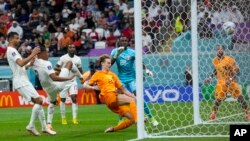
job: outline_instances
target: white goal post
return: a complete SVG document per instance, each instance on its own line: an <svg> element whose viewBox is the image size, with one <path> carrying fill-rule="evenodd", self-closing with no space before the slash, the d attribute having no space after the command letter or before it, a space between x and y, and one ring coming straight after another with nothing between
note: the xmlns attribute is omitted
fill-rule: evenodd
<svg viewBox="0 0 250 141"><path fill-rule="evenodd" d="M211 120L211 115L215 99L215 95L217 83L217 79L215 76L210 83L205 85L204 80L210 77L214 70L213 60L216 56L216 49L217 45L223 45L225 48L225 54L234 58L236 63L239 67L240 73L237 77L237 83L247 105L250 107L250 33L245 31L250 31L249 9L245 9L244 5L248 4L247 0L236 2L232 0L228 2L216 0L199 1L195 0L172 1L169 6L168 0L142 0L142 4L141 2L134 0L134 15L136 63L136 77L137 111L138 118L137 127L137 139L150 138L169 138L202 137L229 137L229 124L250 124L245 118L244 112L240 102L232 97L232 91L225 93L225 98L221 103L216 114L216 119ZM145 123L144 102L147 102L155 119L159 122L159 125L153 126L150 121ZM233 33L229 35L222 26L227 21L234 22L236 26ZM154 74L154 78L143 76L143 62ZM178 17L182 18L181 12L185 14L182 24L181 32L178 31ZM192 83L188 84L188 80L186 80L186 70L192 75ZM151 37L152 43L147 45L144 40L147 34ZM218 19L220 14L228 18L223 19ZM240 15L233 17L234 12ZM240 19L242 15L243 19Z"/></svg>

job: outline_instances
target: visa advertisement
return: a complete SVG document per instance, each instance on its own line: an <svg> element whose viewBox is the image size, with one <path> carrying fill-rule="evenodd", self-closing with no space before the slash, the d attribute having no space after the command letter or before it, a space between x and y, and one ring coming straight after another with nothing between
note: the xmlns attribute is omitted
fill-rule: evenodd
<svg viewBox="0 0 250 141"><path fill-rule="evenodd" d="M152 87L144 87L144 100L147 102L159 103L166 102L191 102L193 101L193 97L192 86L156 86ZM199 100L201 101L203 96L202 95L200 91L199 93Z"/></svg>
<svg viewBox="0 0 250 141"><path fill-rule="evenodd" d="M192 86L155 86L151 87L144 87L144 100L147 102L157 103L168 102L192 102L193 100L193 94L192 90L193 90ZM199 101L203 100L207 101L211 101L215 99L214 94L215 90L215 86L213 85L204 85L200 87L199 88ZM239 86L243 95L245 99L249 100L250 98L250 85L248 84L241 84ZM231 97L231 93L227 93L226 101L235 101L235 99Z"/></svg>

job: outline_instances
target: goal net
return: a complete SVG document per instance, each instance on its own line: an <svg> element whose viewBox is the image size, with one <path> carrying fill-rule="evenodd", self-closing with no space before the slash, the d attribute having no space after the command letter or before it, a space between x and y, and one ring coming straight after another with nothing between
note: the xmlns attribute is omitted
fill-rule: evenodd
<svg viewBox="0 0 250 141"><path fill-rule="evenodd" d="M240 91L249 107L250 87L250 31L249 9L245 6L250 4L248 0L235 1L231 0L169 0L143 0L141 7L141 16L143 55L143 63L154 73L154 77L145 77L143 81L143 91L144 101L148 103L154 118L160 123L156 127L150 121L145 123L145 129L137 128L146 132L143 137L150 137L154 138L165 137L188 137L192 136L197 137L225 137L229 136L229 124L249 124L250 122L245 119L245 114L239 102L231 96L234 90L228 91L224 93L225 97L222 101L216 113L216 118L212 120L210 118L215 99L216 84L218 79L214 77L211 82L205 85L204 81L213 73L214 69L213 60L216 56L216 45L223 45L225 48L225 54L234 58L240 68L237 77L237 81ZM226 73L227 66L231 62L221 64L225 66L218 66L221 72L216 73ZM235 25L223 25L228 22L232 22ZM191 31L191 28L197 27L197 29ZM195 89L198 93L195 95ZM137 11L135 6L135 12Z"/></svg>

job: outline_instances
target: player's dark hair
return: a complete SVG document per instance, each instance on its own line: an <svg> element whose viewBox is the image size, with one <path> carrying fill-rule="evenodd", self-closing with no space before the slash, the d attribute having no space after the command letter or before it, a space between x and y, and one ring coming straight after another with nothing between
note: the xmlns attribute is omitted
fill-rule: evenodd
<svg viewBox="0 0 250 141"><path fill-rule="evenodd" d="M9 42L12 38L13 40L13 38L16 34L18 36L20 35L16 32L11 32L7 35L7 39Z"/></svg>
<svg viewBox="0 0 250 141"><path fill-rule="evenodd" d="M102 54L104 55L100 56L99 61L100 59L100 63L104 62L106 59L110 59L110 56L106 54Z"/></svg>

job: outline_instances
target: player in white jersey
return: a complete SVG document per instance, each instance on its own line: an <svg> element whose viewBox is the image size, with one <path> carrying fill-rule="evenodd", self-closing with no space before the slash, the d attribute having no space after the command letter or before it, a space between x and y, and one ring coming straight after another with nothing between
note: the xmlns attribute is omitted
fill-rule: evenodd
<svg viewBox="0 0 250 141"><path fill-rule="evenodd" d="M34 69L38 76L41 85L48 95L49 104L48 109L47 123L49 128L52 129L52 120L54 112L54 106L56 105L57 101L57 94L62 91L66 91L67 92L69 88L73 85L74 85L74 81L71 80L74 79L76 74L69 76L70 71L75 69L76 70L78 69L75 67L73 67L73 63L70 61L67 62L61 70L59 76L56 73L53 69L50 61L48 61L49 55L45 47L39 47L41 48L41 52L37 55L37 57L33 63L32 66L33 70ZM78 74L79 77L82 74Z"/></svg>
<svg viewBox="0 0 250 141"><path fill-rule="evenodd" d="M62 120L62 124L67 124L66 115L65 116L66 111L65 104L66 98L68 94L68 92L70 96L72 101L72 111L73 121L72 119L73 124L78 124L77 117L78 106L77 103L77 97L78 91L77 82L75 78L74 83L75 84L71 86L68 90L69 91L62 91L60 94L61 101L60 104L60 108ZM73 64L77 67L79 72L82 74L82 71L81 58L76 55L75 56L76 49L74 45L72 44L68 46L68 53L60 57L59 61L57 63L56 69L54 70L60 70L60 68L64 67L68 61L72 61ZM71 76L73 75L72 70L69 75Z"/></svg>
<svg viewBox="0 0 250 141"><path fill-rule="evenodd" d="M9 45L7 49L7 59L10 67L13 73L13 84L15 89L25 98L29 101L32 101L34 104L29 124L26 127L27 131L31 133L36 136L39 136L41 134L36 130L35 125L35 121L38 116L40 120L42 127L42 131L52 135L54 135L57 133L47 128L46 124L44 111L42 107L43 100L42 99L37 92L29 80L26 71L25 66L40 52L40 48L38 47L34 48L31 54L26 58L22 58L16 48L18 47L20 43L20 39L18 33L14 32L10 32L7 37L8 37Z"/></svg>

